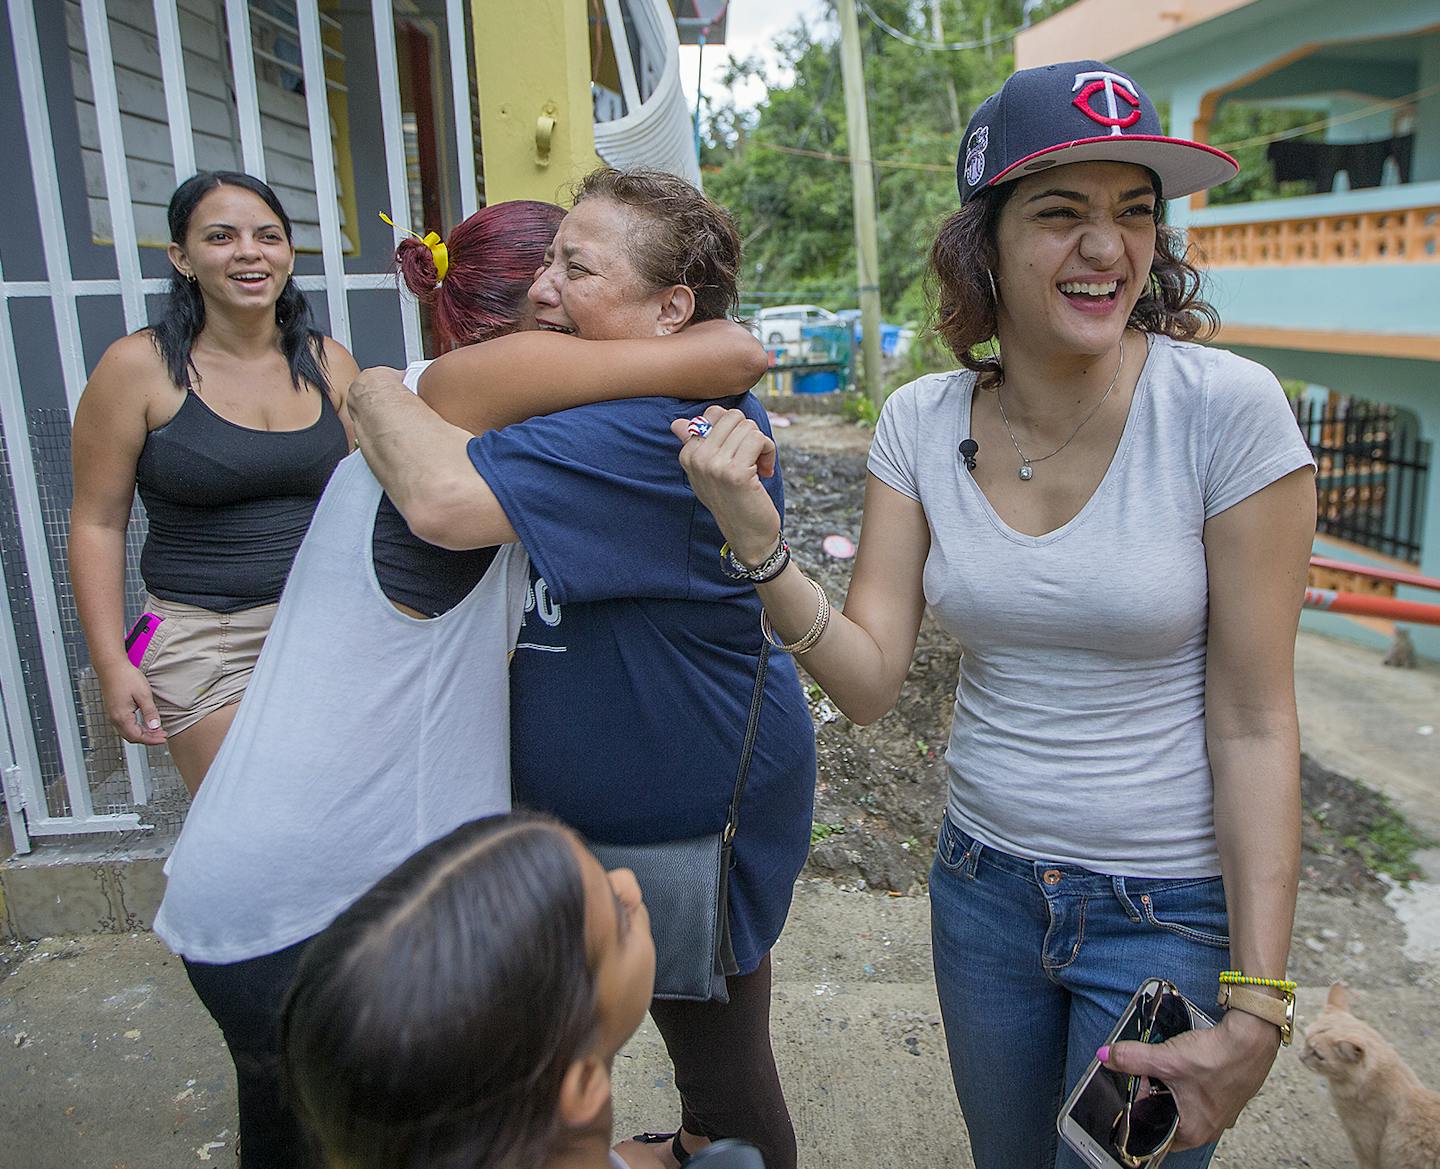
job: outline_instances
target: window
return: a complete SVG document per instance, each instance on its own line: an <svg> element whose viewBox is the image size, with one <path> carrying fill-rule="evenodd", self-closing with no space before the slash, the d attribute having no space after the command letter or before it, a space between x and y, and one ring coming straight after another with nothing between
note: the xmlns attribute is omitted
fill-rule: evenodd
<svg viewBox="0 0 1440 1169"><path fill-rule="evenodd" d="M305 251L320 251L320 231L295 9L292 0L250 0L251 25L267 180L278 194L294 224L296 247ZM150 4L110 5L109 23L133 213L141 246L164 247L170 242L165 210L175 183L162 69ZM242 169L242 155L229 58L226 24L221 0L180 0L180 31L197 169ZM113 240L95 104L79 0L66 0L67 39L76 100L82 160L94 242L106 244ZM349 148L347 91L339 22L322 14L321 29L335 153L341 227L347 253L356 251L353 171Z"/></svg>

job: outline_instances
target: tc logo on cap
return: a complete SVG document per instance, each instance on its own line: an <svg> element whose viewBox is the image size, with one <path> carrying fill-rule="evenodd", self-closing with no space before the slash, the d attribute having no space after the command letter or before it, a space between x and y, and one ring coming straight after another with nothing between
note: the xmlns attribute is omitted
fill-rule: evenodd
<svg viewBox="0 0 1440 1169"><path fill-rule="evenodd" d="M1116 73L1105 71L1089 71L1077 73L1072 91L1079 91L1072 103L1084 114L1099 124L1110 127L1111 136L1121 136L1124 129L1133 125L1141 119L1140 99L1131 80ZM1096 111L1091 104L1092 98L1102 90L1105 94L1105 112ZM1117 98L1132 107L1123 117L1119 113Z"/></svg>
<svg viewBox="0 0 1440 1169"><path fill-rule="evenodd" d="M985 155L989 142L989 126L981 126L972 133L967 144L967 150L965 164L965 182L972 187L978 184L985 171Z"/></svg>

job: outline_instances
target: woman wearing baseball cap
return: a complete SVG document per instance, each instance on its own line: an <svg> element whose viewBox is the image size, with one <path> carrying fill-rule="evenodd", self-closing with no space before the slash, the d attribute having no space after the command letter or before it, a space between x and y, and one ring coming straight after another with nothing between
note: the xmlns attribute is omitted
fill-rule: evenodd
<svg viewBox="0 0 1440 1169"><path fill-rule="evenodd" d="M975 112L958 153L959 209L942 224L929 256L940 333L964 368L906 384L888 399L872 445L860 552L843 614L791 563L757 581L771 636L794 652L847 716L867 724L892 709L905 679L926 605L964 647L948 754L949 794L930 885L937 980L957 1092L981 1169L1082 1164L1058 1139L1054 1119L1142 980L1164 977L1196 1003L1215 1003L1220 972L1246 980L1284 980L1298 879L1299 793L1293 645L1314 523L1313 462L1275 377L1257 364L1199 343L1217 324L1179 234L1164 226L1164 202L1228 180L1237 164L1211 146L1166 136L1152 104L1132 78L1093 60L1017 72ZM1180 1117L1168 1166L1200 1167L1267 1075L1283 1033L1287 990L1245 988L1213 1030L1192 1031L1160 1045L1117 1044L1098 1053L1111 1070L1157 1077L1172 1091ZM686 440L680 459L741 565L765 565L780 538L779 521L757 479L774 449L741 415L710 409L711 432Z"/></svg>

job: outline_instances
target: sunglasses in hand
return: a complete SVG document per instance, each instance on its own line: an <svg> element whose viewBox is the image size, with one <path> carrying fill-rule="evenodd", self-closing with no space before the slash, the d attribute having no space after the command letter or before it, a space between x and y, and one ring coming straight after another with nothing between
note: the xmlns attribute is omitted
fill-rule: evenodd
<svg viewBox="0 0 1440 1169"><path fill-rule="evenodd" d="M1128 1075L1108 1068L1094 1060L1066 1102L1056 1123L1061 1136L1087 1163L1103 1169L1155 1169L1168 1152L1179 1125L1179 1110L1172 1093L1163 1082L1153 1077ZM1163 1043L1187 1031L1214 1024L1169 981L1152 977L1140 985L1105 1044L1121 1042Z"/></svg>

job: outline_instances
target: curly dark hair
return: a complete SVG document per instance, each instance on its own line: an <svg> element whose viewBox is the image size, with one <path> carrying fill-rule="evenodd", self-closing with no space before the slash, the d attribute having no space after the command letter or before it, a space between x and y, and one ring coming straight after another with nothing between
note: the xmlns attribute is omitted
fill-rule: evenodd
<svg viewBox="0 0 1440 1169"><path fill-rule="evenodd" d="M572 190L575 205L588 198L602 197L638 210L650 226L641 238L631 240L631 257L640 276L656 288L679 284L694 291L696 304L692 322L731 318L738 310L738 276L741 254L741 241L731 214L682 178L661 171L641 169L622 171L603 166L582 178Z"/></svg>
<svg viewBox="0 0 1440 1169"><path fill-rule="evenodd" d="M941 223L929 254L926 284L935 330L963 366L980 374L981 385L994 386L1003 383L1002 358L991 344L997 334L997 309L989 277L997 263L997 228L1000 215L1018 185L1012 181L979 193ZM1158 177L1147 170L1155 193L1156 246L1147 287L1133 309L1127 326L1181 340L1208 339L1220 325L1217 311L1201 297L1201 278L1181 233L1164 223L1165 206Z"/></svg>

